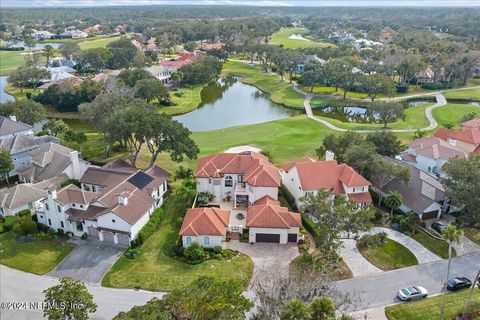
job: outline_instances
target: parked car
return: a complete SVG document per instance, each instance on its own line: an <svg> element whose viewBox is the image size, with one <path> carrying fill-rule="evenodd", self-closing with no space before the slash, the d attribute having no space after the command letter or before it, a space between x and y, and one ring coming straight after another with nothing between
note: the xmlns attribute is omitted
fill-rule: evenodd
<svg viewBox="0 0 480 320"><path fill-rule="evenodd" d="M428 294L428 292L425 288L418 286L414 286L412 287L404 288L399 290L397 294L400 300L405 301L417 300L419 299L426 298Z"/></svg>
<svg viewBox="0 0 480 320"><path fill-rule="evenodd" d="M447 289L451 291L455 291L466 288L470 288L472 284L472 281L467 278L463 277L458 277L450 279L449 279L447 283Z"/></svg>
<svg viewBox="0 0 480 320"><path fill-rule="evenodd" d="M431 228L440 234L442 234L442 231L447 228L444 224L436 222L434 223L432 223Z"/></svg>

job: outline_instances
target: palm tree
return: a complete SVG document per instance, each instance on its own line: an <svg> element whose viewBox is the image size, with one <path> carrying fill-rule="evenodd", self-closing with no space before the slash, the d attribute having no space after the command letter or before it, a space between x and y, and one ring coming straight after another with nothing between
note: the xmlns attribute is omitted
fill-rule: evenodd
<svg viewBox="0 0 480 320"><path fill-rule="evenodd" d="M293 299L284 305L281 310L280 319L283 320L310 320L311 318L310 312L308 304L302 301L297 299Z"/></svg>
<svg viewBox="0 0 480 320"><path fill-rule="evenodd" d="M468 296L461 319L463 320L464 319L473 294L474 289L477 283L480 279L480 268L470 289L470 291L469 296Z"/></svg>
<svg viewBox="0 0 480 320"><path fill-rule="evenodd" d="M51 45L47 45L43 48L42 53L46 58L46 65L48 68L49 61L50 63L50 59L53 55L55 50Z"/></svg>
<svg viewBox="0 0 480 320"><path fill-rule="evenodd" d="M401 206L403 202L403 198L401 194L400 193L395 191L390 191L384 200L385 205L391 209L390 212L390 219L392 218L393 214L393 210L397 209Z"/></svg>
<svg viewBox="0 0 480 320"><path fill-rule="evenodd" d="M451 263L451 258L452 246L454 242L459 244L460 238L463 234L463 230L458 230L455 225L450 224L447 228L442 231L442 238L446 240L449 246L448 249L448 263L446 280L444 286L444 291L442 301L440 316L440 320L443 320L444 309L445 305L447 289L447 283L449 279L450 275Z"/></svg>
<svg viewBox="0 0 480 320"><path fill-rule="evenodd" d="M412 229L412 234L415 234L417 230L418 226L418 222L420 221L419 216L413 211L409 211L406 215L407 221L410 225Z"/></svg>

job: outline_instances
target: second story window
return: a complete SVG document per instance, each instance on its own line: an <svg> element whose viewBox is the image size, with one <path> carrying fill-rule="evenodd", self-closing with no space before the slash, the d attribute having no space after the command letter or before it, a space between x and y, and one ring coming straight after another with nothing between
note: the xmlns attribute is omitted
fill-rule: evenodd
<svg viewBox="0 0 480 320"><path fill-rule="evenodd" d="M57 205L57 208L58 212L62 212L61 207L60 205Z"/></svg>
<svg viewBox="0 0 480 320"><path fill-rule="evenodd" d="M225 187L232 187L233 185L233 178L230 176L226 176L225 179Z"/></svg>
<svg viewBox="0 0 480 320"><path fill-rule="evenodd" d="M45 208L48 212L49 208L48 203L45 203Z"/></svg>

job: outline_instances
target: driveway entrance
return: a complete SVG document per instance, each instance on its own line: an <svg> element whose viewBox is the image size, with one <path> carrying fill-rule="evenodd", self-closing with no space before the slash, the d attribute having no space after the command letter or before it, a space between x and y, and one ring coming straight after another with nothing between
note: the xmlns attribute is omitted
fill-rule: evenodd
<svg viewBox="0 0 480 320"><path fill-rule="evenodd" d="M89 283L99 284L105 274L115 262L125 249L119 246L96 240L82 240L79 245L72 250L56 267L48 274L54 277L60 278L65 277L71 277Z"/></svg>

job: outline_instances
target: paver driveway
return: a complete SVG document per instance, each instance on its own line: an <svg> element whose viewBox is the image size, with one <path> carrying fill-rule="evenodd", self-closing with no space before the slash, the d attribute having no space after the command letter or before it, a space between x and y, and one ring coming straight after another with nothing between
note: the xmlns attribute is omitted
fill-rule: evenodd
<svg viewBox="0 0 480 320"><path fill-rule="evenodd" d="M86 240L88 241L83 241L71 251L69 255L49 273L49 275L57 278L66 277L70 277L78 279L88 283L99 284L105 274L115 262L125 249L108 243L92 240Z"/></svg>

